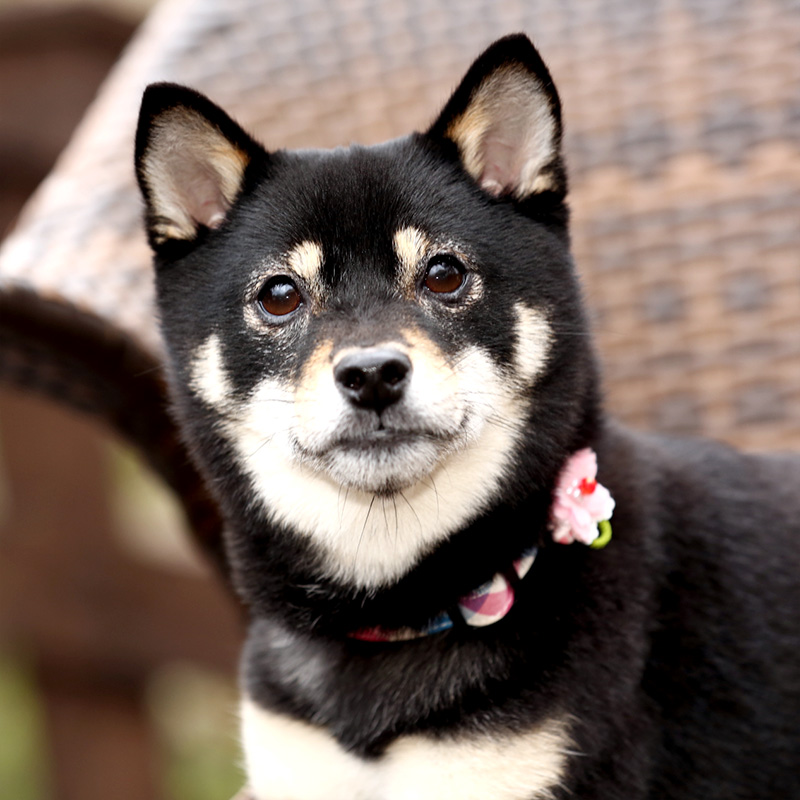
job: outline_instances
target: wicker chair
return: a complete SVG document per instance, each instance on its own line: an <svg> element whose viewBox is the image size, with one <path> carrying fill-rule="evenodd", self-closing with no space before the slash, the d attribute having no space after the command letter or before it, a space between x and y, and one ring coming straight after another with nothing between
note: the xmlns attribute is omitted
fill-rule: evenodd
<svg viewBox="0 0 800 800"><path fill-rule="evenodd" d="M131 440L182 499L198 541L224 570L218 514L189 462L167 414L161 371L162 349L154 315L151 276L132 167L132 135L141 91L150 80L174 80L203 90L272 148L378 142L428 123L474 56L493 39L514 30L527 30L548 60L564 101L574 220L574 249L595 318L610 410L635 427L706 434L748 448L800 447L800 1L664 0L640 4L609 0L581 4L550 0L230 0L162 0L116 67L52 174L39 189L0 252L0 380L87 412Z"/></svg>

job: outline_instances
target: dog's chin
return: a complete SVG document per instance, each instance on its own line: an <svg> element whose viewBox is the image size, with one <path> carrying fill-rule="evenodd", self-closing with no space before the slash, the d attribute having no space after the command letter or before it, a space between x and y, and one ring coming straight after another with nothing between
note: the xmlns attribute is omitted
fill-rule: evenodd
<svg viewBox="0 0 800 800"><path fill-rule="evenodd" d="M326 475L337 484L347 488L374 494L389 495L398 493L428 478L453 448L450 444L427 437L405 437L387 435L370 437L362 440L339 442L324 452L313 457L311 466Z"/></svg>

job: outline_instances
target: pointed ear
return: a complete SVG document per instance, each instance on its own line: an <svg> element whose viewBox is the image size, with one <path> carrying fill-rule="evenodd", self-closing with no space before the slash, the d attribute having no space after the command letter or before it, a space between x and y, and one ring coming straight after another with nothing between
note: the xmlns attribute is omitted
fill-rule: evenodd
<svg viewBox="0 0 800 800"><path fill-rule="evenodd" d="M499 39L476 60L428 133L431 137L446 140L456 145L463 167L485 191L494 196L510 195L519 200L544 192L566 193L566 177L561 156L561 137L562 133L560 101L549 72L534 46L526 36L518 34Z"/></svg>
<svg viewBox="0 0 800 800"><path fill-rule="evenodd" d="M150 84L143 96L136 138L136 173L147 207L146 221L151 245L156 248L174 240L188 242L196 238L202 227L215 228L221 224L244 186L246 170L252 161L265 153L227 114L202 95L190 89L172 84Z"/></svg>

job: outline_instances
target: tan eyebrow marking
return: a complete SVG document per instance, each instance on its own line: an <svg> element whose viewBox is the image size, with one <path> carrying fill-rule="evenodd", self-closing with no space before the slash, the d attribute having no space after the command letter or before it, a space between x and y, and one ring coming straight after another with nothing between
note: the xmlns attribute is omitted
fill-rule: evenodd
<svg viewBox="0 0 800 800"><path fill-rule="evenodd" d="M399 263L398 282L402 292L405 296L414 296L417 268L420 261L430 247L430 241L426 235L416 227L408 226L397 231L394 236L393 245Z"/></svg>
<svg viewBox="0 0 800 800"><path fill-rule="evenodd" d="M315 284L319 282L320 272L323 261L323 255L322 248L318 243L306 240L299 243L288 253L287 264L295 273L310 284Z"/></svg>

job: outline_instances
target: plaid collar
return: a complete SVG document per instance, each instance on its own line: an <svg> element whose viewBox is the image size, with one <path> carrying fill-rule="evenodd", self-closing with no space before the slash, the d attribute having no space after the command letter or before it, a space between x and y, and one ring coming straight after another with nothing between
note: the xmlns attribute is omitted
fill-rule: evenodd
<svg viewBox="0 0 800 800"><path fill-rule="evenodd" d="M496 623L506 615L514 604L515 598L514 586L528 573L534 562L538 549L533 546L514 561L508 573L498 573L490 580L459 600L454 611L443 611L420 629L409 628L387 629L380 626L359 629L348 634L350 638L373 642L387 642L411 640L439 633L454 627L454 615L458 615L459 620L471 627L483 627Z"/></svg>

